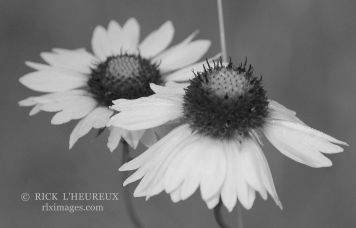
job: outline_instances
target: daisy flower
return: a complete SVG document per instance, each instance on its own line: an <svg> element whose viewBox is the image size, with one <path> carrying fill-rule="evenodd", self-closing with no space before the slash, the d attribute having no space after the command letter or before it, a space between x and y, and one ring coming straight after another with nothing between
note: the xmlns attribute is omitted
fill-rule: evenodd
<svg viewBox="0 0 356 228"><path fill-rule="evenodd" d="M165 87L152 84L151 87L155 94L151 96L134 100L120 99L114 102L113 108L120 112L111 118L109 124L131 130L140 130L155 127L179 119L181 124L139 156L120 167L120 171L137 170L123 183L125 185L141 179L134 193L136 197L144 196L148 198L164 191L170 195L173 202L187 199L200 187L201 196L210 209L215 207L221 199L227 210L232 211L238 199L247 210L251 208L255 199L256 191L266 200L269 193L281 209L282 205L278 197L267 161L260 147L262 134L283 154L296 161L315 168L332 166L332 162L322 153L329 154L342 152L343 148L336 144L347 145L347 144L308 126L296 117L296 113L288 109L275 101L268 99L260 78L254 76L252 67L242 63L237 67L230 63L224 63L220 62L207 63L207 68L197 73L186 88L181 85L170 83Z"/></svg>
<svg viewBox="0 0 356 228"><path fill-rule="evenodd" d="M53 125L63 124L76 119L80 120L71 133L69 147L71 148L78 139L86 134L93 128L104 129L109 119L115 112L109 108L113 101L120 98L133 99L147 96L154 94L149 85L150 83L161 84L172 81L181 81L188 80L184 68L198 61L207 51L211 42L207 40L192 40L198 32L195 32L178 44L168 48L173 38L174 28L171 22L167 21L156 30L150 33L143 41L139 43L140 27L136 19L130 18L122 27L115 21L110 22L107 29L101 26L97 26L94 31L91 43L93 54L84 49L68 50L54 48L52 52L40 53L46 64L26 62L28 66L36 70L20 78L20 82L25 86L35 91L42 92L47 94L27 98L19 102L19 106L34 106L29 115L34 115L40 111L57 112L50 121ZM116 127L109 127L110 134L107 145L111 151L115 149L122 138L135 149L141 138L143 143L150 144L156 140L156 134L152 129L147 131L143 130L131 131Z"/></svg>

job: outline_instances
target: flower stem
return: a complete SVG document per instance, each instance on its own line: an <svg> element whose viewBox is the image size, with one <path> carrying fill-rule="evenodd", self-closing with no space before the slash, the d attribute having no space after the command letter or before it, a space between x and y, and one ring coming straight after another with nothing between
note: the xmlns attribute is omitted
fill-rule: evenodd
<svg viewBox="0 0 356 228"><path fill-rule="evenodd" d="M241 211L241 207L239 203L239 202L236 203L237 215L237 220L238 218L237 222L238 222L237 228L241 228L245 227L243 225L243 219Z"/></svg>
<svg viewBox="0 0 356 228"><path fill-rule="evenodd" d="M229 227L224 221L222 214L222 206L221 199L218 204L214 209L214 216L216 221L220 228L229 228Z"/></svg>
<svg viewBox="0 0 356 228"><path fill-rule="evenodd" d="M130 216L131 221L134 225L134 227L138 228L142 228L144 227L139 219L137 214L136 213L132 203L130 194L127 186L123 190L123 196L124 202L126 206L128 212L129 218ZM127 162L131 159L130 156L130 150L129 146L127 142L123 140L122 143L123 143L122 160L122 164L123 164ZM122 182L128 177L128 173L126 172L124 172L122 176L123 180Z"/></svg>
<svg viewBox="0 0 356 228"><path fill-rule="evenodd" d="M224 22L224 18L223 9L222 0L217 0L218 17L219 23L220 42L221 46L222 58L224 62L226 62L228 61L227 57L226 42L225 33Z"/></svg>
<svg viewBox="0 0 356 228"><path fill-rule="evenodd" d="M229 228L229 227L226 223L223 218L222 211L222 204L221 199L218 204L214 209L214 216L216 221L220 228ZM243 224L241 211L239 206L238 201L236 207L237 207L237 211L238 223L237 228L243 228Z"/></svg>

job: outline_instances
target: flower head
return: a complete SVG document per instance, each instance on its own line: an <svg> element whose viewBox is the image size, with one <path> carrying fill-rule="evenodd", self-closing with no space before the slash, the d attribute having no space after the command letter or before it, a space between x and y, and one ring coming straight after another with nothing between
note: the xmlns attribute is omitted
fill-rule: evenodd
<svg viewBox="0 0 356 228"><path fill-rule="evenodd" d="M295 113L275 101L268 99L260 78L254 76L253 69L245 63L236 67L231 63L214 62L208 62L204 70L197 72L187 87L171 83L164 87L151 84L155 94L148 97L131 100L120 99L114 102L114 108L121 112L112 117L110 124L132 130L138 130L155 127L170 121L179 119L181 124L139 156L121 167L120 171L137 170L125 181L125 185L138 180L142 178L134 193L135 196L151 197L163 191L169 193L174 202L187 199L199 188L203 199L210 208L216 207L220 199L229 211L233 209L238 199L247 210L253 206L256 191L266 200L270 194L278 206L283 207L278 197L267 161L261 149L260 135L264 134L269 141L283 154L296 161L312 167L323 167L332 166L331 162L323 153L329 154L342 152L343 148L336 144L347 145L347 144L308 126L296 117Z"/></svg>
<svg viewBox="0 0 356 228"><path fill-rule="evenodd" d="M187 37L184 41L167 49L173 38L174 30L172 23L168 21L147 36L143 41L139 44L140 27L136 20L131 17L122 27L115 21L110 22L107 29L101 26L95 28L92 39L92 46L93 54L88 52L84 49L69 50L61 49L53 49L53 52L40 54L47 64L28 62L26 64L36 70L20 78L20 83L33 90L46 93L40 96L30 97L18 103L22 106L34 106L30 113L32 116L40 111L57 112L51 120L51 124L62 124L74 119L81 119L70 135L70 148L81 137L88 133L91 128L103 129L114 112L109 108L113 100L122 98L129 99L134 99L154 94L149 83L161 84L171 81L185 81L190 79L184 73L187 67L199 60L206 52L210 45L210 40L193 40L196 32ZM156 129L130 131L117 127L109 127L110 132L108 146L112 151L116 148L121 138L125 139L132 147L136 147L140 140L145 144L152 144L156 139Z"/></svg>

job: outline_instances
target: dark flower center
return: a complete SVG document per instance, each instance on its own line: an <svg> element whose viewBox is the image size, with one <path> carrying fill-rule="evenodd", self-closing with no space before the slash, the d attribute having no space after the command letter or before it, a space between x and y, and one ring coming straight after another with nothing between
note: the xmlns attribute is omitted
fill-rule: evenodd
<svg viewBox="0 0 356 228"><path fill-rule="evenodd" d="M224 67L221 60L219 62L215 62L213 66L207 64L207 68L202 72L195 73L196 77L191 80L184 97L184 118L189 124L193 131L196 131L201 134L215 138L224 139L229 139L235 137L241 139L249 136L251 130L262 127L268 114L268 101L265 90L262 86L261 79L253 76L253 69L250 65L246 68L246 62L236 67L231 62Z"/></svg>
<svg viewBox="0 0 356 228"><path fill-rule="evenodd" d="M148 59L143 58L139 55L127 54L122 54L108 57L105 61L98 64L91 72L90 78L88 81L89 90L101 105L108 106L113 105L112 101L120 98L129 99L136 99L142 97L148 96L153 94L153 92L150 88L149 83L161 84L162 80L158 65L154 64Z"/></svg>

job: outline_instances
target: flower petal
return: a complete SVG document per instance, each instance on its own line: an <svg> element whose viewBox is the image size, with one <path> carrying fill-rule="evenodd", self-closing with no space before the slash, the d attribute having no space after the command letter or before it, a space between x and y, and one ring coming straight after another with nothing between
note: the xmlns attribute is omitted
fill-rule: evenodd
<svg viewBox="0 0 356 228"><path fill-rule="evenodd" d="M88 133L91 129L92 128L102 128L106 126L106 124L113 112L113 111L105 107L97 107L81 120L78 123L73 130L70 136L69 147L71 149L78 139Z"/></svg>
<svg viewBox="0 0 356 228"><path fill-rule="evenodd" d="M267 161L260 147L257 142L251 139L246 142L242 143L244 144L247 143L246 148L249 148L249 151L245 151L247 152L250 160L256 170L256 173L258 180L272 197L277 205L282 209L282 205L278 197L274 184L271 172ZM241 156L246 158L246 153L245 156ZM243 152L243 148L241 152L242 154ZM253 188L253 184L249 184L252 186Z"/></svg>
<svg viewBox="0 0 356 228"><path fill-rule="evenodd" d="M140 32L140 27L136 19L135 18L131 18L127 20L122 29L122 39L121 37L122 44L124 51L128 52L129 53L133 53L137 52L139 40Z"/></svg>
<svg viewBox="0 0 356 228"><path fill-rule="evenodd" d="M51 120L51 123L56 125L65 123L70 121L71 120L75 119L79 119L85 116L89 113L97 106L97 102L92 97L84 96L77 96L76 98L71 100L67 100L61 103L60 112L56 113Z"/></svg>
<svg viewBox="0 0 356 228"><path fill-rule="evenodd" d="M108 35L110 40L112 52L114 54L120 54L124 49L122 40L123 34L121 26L115 21L114 22L113 20L109 22L108 29Z"/></svg>
<svg viewBox="0 0 356 228"><path fill-rule="evenodd" d="M324 167L331 166L332 162L321 153L338 153L343 151L343 148L335 144L347 145L347 144L321 132L305 125L287 121L279 120L268 121L264 133L269 140L280 152L294 160L312 167Z"/></svg>
<svg viewBox="0 0 356 228"><path fill-rule="evenodd" d="M54 71L44 70L46 71L38 71L27 74L21 77L19 80L23 85L33 90L41 92L55 92L73 89L85 86L88 79L86 75L78 74L71 74Z"/></svg>
<svg viewBox="0 0 356 228"><path fill-rule="evenodd" d="M201 178L200 187L201 193L203 200L208 200L213 196L218 193L222 186L226 173L226 159L225 154L223 150L224 149L219 141L210 139L211 138L206 138L204 143L206 147L204 158L205 162L204 163L205 168L202 174Z"/></svg>
<svg viewBox="0 0 356 228"><path fill-rule="evenodd" d="M29 113L30 116L34 115L40 112L41 110L41 105L35 105L31 110Z"/></svg>
<svg viewBox="0 0 356 228"><path fill-rule="evenodd" d="M237 171L237 167L238 163L236 163L236 158L235 154L239 153L238 152L234 146L233 143L227 143L224 145L225 147L224 151L225 153L227 165L226 163L226 175L223 186L221 192L221 198L224 205L225 205L229 212L231 212L235 206L237 201L237 188L241 188L246 189L245 192L247 192L247 186L244 180L241 175L243 175L241 173Z"/></svg>
<svg viewBox="0 0 356 228"><path fill-rule="evenodd" d="M302 124L306 125L300 119L296 117L296 112L293 111L287 108L281 104L273 100L269 100L268 109L269 107L270 116L271 114L270 119L283 120L291 121L294 122Z"/></svg>
<svg viewBox="0 0 356 228"><path fill-rule="evenodd" d="M33 69L41 71L44 70L53 70L52 66L40 63L33 62L29 61L26 61L25 64L29 67L33 68Z"/></svg>
<svg viewBox="0 0 356 228"><path fill-rule="evenodd" d="M176 158L185 153L184 150L190 142L195 140L190 137L187 131L184 137L179 138L179 142L173 147L168 148L166 147L161 149L168 149L166 156L162 156L163 159L157 160L157 162L150 164L153 164L152 168L148 170L138 186L134 192L135 196L143 196L150 197L162 191L164 186L166 192L170 193L180 185L182 181L179 176L170 176L169 183L165 177L169 175L168 169L175 165L171 162L173 162L180 158ZM174 174L178 175L181 173L177 172ZM178 142L178 140L175 140L174 143Z"/></svg>
<svg viewBox="0 0 356 228"><path fill-rule="evenodd" d="M212 43L208 40L198 40L182 45L178 45L171 48L154 58L154 61L161 61L160 68L161 72L164 73L168 72L184 67L193 63L197 61L206 53Z"/></svg>
<svg viewBox="0 0 356 228"><path fill-rule="evenodd" d="M145 131L146 130L132 131L131 131L124 129L122 131L122 136L129 145L135 150L141 138Z"/></svg>
<svg viewBox="0 0 356 228"><path fill-rule="evenodd" d="M155 85L157 84L150 83L150 87L156 94L157 95L161 95L164 97L168 97L166 96L172 97L179 95L183 96L185 94L185 90L184 89L189 85L186 83L179 83L169 82L164 85L166 86Z"/></svg>
<svg viewBox="0 0 356 228"><path fill-rule="evenodd" d="M108 124L116 126L130 130L139 130L146 129L158 126L163 124L171 120L174 120L182 116L182 109L181 102L176 100L152 96L148 97L145 97L134 100L119 99L114 102L114 106L111 107L120 112L112 117Z"/></svg>
<svg viewBox="0 0 356 228"><path fill-rule="evenodd" d="M255 151L259 149L257 143L250 139L246 139L242 142L239 154L239 165L243 168L240 170L242 170L245 180L251 187L260 193L261 197L265 200L267 199L267 192L263 182L261 174L259 169L259 165L260 165L256 159L254 154L258 152Z"/></svg>
<svg viewBox="0 0 356 228"><path fill-rule="evenodd" d="M174 35L174 29L173 25L171 21L167 21L156 30L150 33L141 43L139 47L140 51L140 53L143 57L148 58L152 57L156 55L168 47L172 40Z"/></svg>
<svg viewBox="0 0 356 228"><path fill-rule="evenodd" d="M128 184L137 180L144 176L148 172L155 167L157 168L166 158L171 152L175 148L187 137L187 131L189 134L189 129L187 125L183 125L173 130L167 135L160 140L143 153L137 157L121 166L119 170L124 171L138 169L135 173L130 176L124 183L124 185Z"/></svg>
<svg viewBox="0 0 356 228"><path fill-rule="evenodd" d="M153 129L150 129L146 130L141 139L141 143L147 147L149 147L153 145L153 144L157 142L158 139L156 133L155 135L155 131Z"/></svg>
<svg viewBox="0 0 356 228"><path fill-rule="evenodd" d="M91 67L95 60L95 58L88 52L84 49L71 50L61 49L54 49L53 52L47 52L41 53L41 57L48 63L52 66L69 70L72 70L81 73L85 74L89 74L91 71L90 67Z"/></svg>
<svg viewBox="0 0 356 228"><path fill-rule="evenodd" d="M218 204L220 199L219 194L216 194L216 195L212 197L206 201L207 206L209 209L213 209Z"/></svg>
<svg viewBox="0 0 356 228"><path fill-rule="evenodd" d="M112 127L112 125L109 129L110 133L108 139L107 146L112 153L115 149L116 149L119 144L123 133L123 129L116 127Z"/></svg>
<svg viewBox="0 0 356 228"><path fill-rule="evenodd" d="M167 75L165 78L165 81L170 82L172 81L177 82L181 82L188 81L194 77L195 77L194 73L192 72L201 72L205 69L203 67L204 63L205 65L207 64L206 61L201 61L201 62L191 65L185 67ZM218 57L219 58L221 54L220 53L216 55L208 60L210 65L213 66L214 64L213 60L214 61L219 61Z"/></svg>
<svg viewBox="0 0 356 228"><path fill-rule="evenodd" d="M100 26L97 26L94 30L92 39L91 43L93 52L94 52L97 57L102 61L106 60L107 57L113 54L113 52L111 46L111 41L104 27Z"/></svg>

